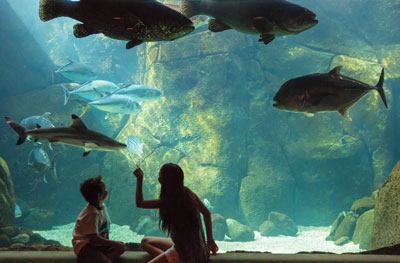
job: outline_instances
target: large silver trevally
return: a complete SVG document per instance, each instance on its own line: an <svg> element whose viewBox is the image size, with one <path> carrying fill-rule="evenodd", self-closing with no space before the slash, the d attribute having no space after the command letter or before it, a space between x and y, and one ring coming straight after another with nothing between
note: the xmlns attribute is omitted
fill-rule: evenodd
<svg viewBox="0 0 400 263"><path fill-rule="evenodd" d="M68 101L70 96L73 94L85 99L89 101L93 101L98 99L102 96L98 94L100 94L111 93L120 88L117 85L112 82L103 80L94 80L87 82L82 85L78 88L74 89L73 91L69 91L69 90L62 86L64 93L65 96L64 105L66 105Z"/></svg>
<svg viewBox="0 0 400 263"><path fill-rule="evenodd" d="M115 94L112 94L103 98L87 103L80 117L84 115L89 107L92 107L105 112L112 113L127 114L131 114L140 113L142 110L140 104L135 100L128 96Z"/></svg>
<svg viewBox="0 0 400 263"><path fill-rule="evenodd" d="M52 113L49 112L45 112L47 113L42 114L42 116L31 116L23 119L20 123L23 126L27 129L34 129L38 127L49 128L53 128L55 127L47 117ZM32 137L28 135L27 140L32 141L33 141ZM51 144L49 142L48 146L50 150L51 149L52 150Z"/></svg>
<svg viewBox="0 0 400 263"><path fill-rule="evenodd" d="M159 99L162 95L162 94L161 90L157 89L156 87L144 85L123 85L121 89L116 90L113 94L124 95L128 96L137 101L151 101Z"/></svg>
<svg viewBox="0 0 400 263"><path fill-rule="evenodd" d="M348 112L349 108L353 105L369 92L373 90L378 92L386 108L387 104L385 94L383 89L384 77L384 69L382 69L380 77L376 86L372 86L367 84L340 74L341 66L337 66L328 73L318 73L303 76L289 80L283 84L275 96L273 107L285 111L302 112L309 116L313 116L313 113L333 111L338 111L345 120L351 120Z"/></svg>
<svg viewBox="0 0 400 263"><path fill-rule="evenodd" d="M128 138L128 150L129 152L134 154L140 158L143 152L143 147L144 145L142 141L136 137L132 135L129 135Z"/></svg>
<svg viewBox="0 0 400 263"><path fill-rule="evenodd" d="M27 129L35 129L37 126L38 124L40 127L47 128L51 128L55 127L47 117L51 114L50 112L46 112L41 116L31 116L23 119L20 123L23 126Z"/></svg>
<svg viewBox="0 0 400 263"><path fill-rule="evenodd" d="M71 81L75 81L86 82L92 80L96 78L96 74L88 67L82 63L72 61L72 60L68 59L69 61L67 64L54 71L55 74L59 74ZM54 74L53 76L53 82L54 80Z"/></svg>
<svg viewBox="0 0 400 263"><path fill-rule="evenodd" d="M31 129L29 130L14 121L8 117L5 117L6 121L14 130L19 136L17 143L18 146L23 143L29 135L35 138L35 141L42 140L46 140L50 142L54 145L59 144L65 144L83 148L85 151L83 155L84 156L88 155L91 150L112 151L126 148L127 145L119 142L107 136L95 131L88 129L84 124L79 117L73 114L72 117L72 122L71 126L67 127L41 128Z"/></svg>
<svg viewBox="0 0 400 263"><path fill-rule="evenodd" d="M74 36L78 38L86 37L93 34L101 33L108 37L120 40L127 40L126 48L129 49L144 42L161 41L171 41L191 33L194 29L192 22L186 17L180 13L154 0L82 0L78 1L64 0L40 0L39 13L41 21L48 21L55 18L64 16L72 18L82 23L74 25Z"/></svg>
<svg viewBox="0 0 400 263"><path fill-rule="evenodd" d="M57 183L58 181L58 176L57 178L56 167L55 162L57 153L55 154L51 160L46 152L43 148L43 145L35 145L31 151L30 151L28 159L28 166L32 168L34 170L42 176L43 182L47 183L46 176L47 172L50 171L53 178Z"/></svg>
<svg viewBox="0 0 400 263"><path fill-rule="evenodd" d="M220 32L225 30L232 29L248 34L260 35L259 41L267 44L272 41L275 37L280 36L297 34L306 30L317 24L316 15L311 11L303 7L284 0L182 0L182 13L188 17L192 17L196 15L207 15L214 18L208 21L208 29L214 32Z"/></svg>

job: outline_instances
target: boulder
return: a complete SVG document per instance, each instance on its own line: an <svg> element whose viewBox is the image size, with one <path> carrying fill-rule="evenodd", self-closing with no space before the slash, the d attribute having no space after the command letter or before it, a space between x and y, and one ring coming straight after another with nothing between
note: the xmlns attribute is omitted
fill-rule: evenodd
<svg viewBox="0 0 400 263"><path fill-rule="evenodd" d="M42 230L51 229L54 224L54 221L56 216L54 212L46 209L38 208L31 208L29 209L29 213L27 216L24 220L23 225L24 227L36 230Z"/></svg>
<svg viewBox="0 0 400 263"><path fill-rule="evenodd" d="M8 247L12 244L10 238L5 234L0 234L0 247Z"/></svg>
<svg viewBox="0 0 400 263"><path fill-rule="evenodd" d="M355 244L359 244L360 249L370 250L371 248L371 236L374 219L374 209L371 209L362 214L358 219L356 223L356 225L352 239L353 243Z"/></svg>
<svg viewBox="0 0 400 263"><path fill-rule="evenodd" d="M358 215L361 215L367 211L373 209L375 205L375 201L374 197L365 197L361 199L355 201L351 207L351 211L352 211Z"/></svg>
<svg viewBox="0 0 400 263"><path fill-rule="evenodd" d="M358 215L353 212L348 212L345 217L342 221L340 225L338 227L336 231L333 239L336 241L340 238L345 236L348 237L352 237L353 235L356 224L358 217Z"/></svg>
<svg viewBox="0 0 400 263"><path fill-rule="evenodd" d="M212 221L213 236L215 240L220 240L220 241L224 240L225 236L225 235L228 231L227 223L225 218L219 214L213 214L211 215Z"/></svg>
<svg viewBox="0 0 400 263"><path fill-rule="evenodd" d="M259 230L261 235L264 236L277 236L281 233L279 233L279 228L272 222L268 220L267 220L260 225Z"/></svg>
<svg viewBox="0 0 400 263"><path fill-rule="evenodd" d="M143 216L139 218L137 226L133 230L139 234L141 234L147 236L154 236L165 237L166 235L167 234L163 233L159 226L158 221L153 218L149 216Z"/></svg>
<svg viewBox="0 0 400 263"><path fill-rule="evenodd" d="M350 242L350 240L348 236L343 236L334 241L334 244L338 246L341 246L346 244Z"/></svg>
<svg viewBox="0 0 400 263"><path fill-rule="evenodd" d="M335 240L334 239L334 236L338 227L341 223L345 217L344 212L341 212L335 220L331 226L330 232L328 236L327 235L326 240L331 241Z"/></svg>
<svg viewBox="0 0 400 263"><path fill-rule="evenodd" d="M13 226L14 224L14 216L15 212L14 208L15 200L13 184L8 166L5 160L0 157L0 227Z"/></svg>
<svg viewBox="0 0 400 263"><path fill-rule="evenodd" d="M253 231L248 226L244 225L233 219L228 218L226 220L229 236L230 237L232 241L238 241L242 242L253 241L255 236Z"/></svg>
<svg viewBox="0 0 400 263"><path fill-rule="evenodd" d="M260 227L259 229L261 233L261 235L266 236L275 236L279 235L292 236L296 236L298 230L296 225L292 219L286 215L281 213L275 212L270 212L268 218L268 220L263 223Z"/></svg>
<svg viewBox="0 0 400 263"><path fill-rule="evenodd" d="M374 249L382 248L400 243L400 230L398 226L400 225L400 217L398 216L400 209L400 160L393 169L390 175L379 189L377 199L375 205L375 214L371 239L371 248Z"/></svg>

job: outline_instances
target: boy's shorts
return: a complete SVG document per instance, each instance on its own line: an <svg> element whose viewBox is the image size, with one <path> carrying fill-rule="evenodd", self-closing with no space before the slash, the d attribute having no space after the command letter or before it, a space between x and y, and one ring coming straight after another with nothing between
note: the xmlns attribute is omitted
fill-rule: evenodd
<svg viewBox="0 0 400 263"><path fill-rule="evenodd" d="M97 263L112 263L112 261L105 255L111 250L110 248L95 246L90 244L86 244L80 251L77 258L77 263L92 263L96 262Z"/></svg>
<svg viewBox="0 0 400 263"><path fill-rule="evenodd" d="M180 258L178 253L174 246L173 246L167 250L163 253L167 259L168 263L184 263Z"/></svg>

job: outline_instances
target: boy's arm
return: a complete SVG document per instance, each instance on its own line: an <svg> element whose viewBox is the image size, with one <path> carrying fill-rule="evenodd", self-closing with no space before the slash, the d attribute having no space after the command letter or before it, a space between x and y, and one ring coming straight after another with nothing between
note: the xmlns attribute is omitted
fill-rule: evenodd
<svg viewBox="0 0 400 263"><path fill-rule="evenodd" d="M208 248L212 251L213 255L214 253L215 255L218 250L218 247L213 239L212 226L211 214L209 210L199 198L195 193L193 193L198 204L199 209L203 216L206 229L207 241Z"/></svg>
<svg viewBox="0 0 400 263"><path fill-rule="evenodd" d="M143 171L138 167L133 173L137 178L136 193L135 197L136 201L136 206L140 208L159 208L160 206L160 199L147 200L143 200L142 186L143 184Z"/></svg>

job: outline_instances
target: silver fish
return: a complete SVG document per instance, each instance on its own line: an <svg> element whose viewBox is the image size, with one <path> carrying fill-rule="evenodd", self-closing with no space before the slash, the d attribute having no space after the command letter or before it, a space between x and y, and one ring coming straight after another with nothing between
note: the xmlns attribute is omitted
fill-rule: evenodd
<svg viewBox="0 0 400 263"><path fill-rule="evenodd" d="M111 93L119 88L117 85L112 82L103 80L95 80L85 83L78 88L71 91L67 90L66 88L62 86L64 93L65 96L64 105L66 105L68 101L70 96L73 94L85 99L86 100L91 101L98 100L100 97L99 93L100 94L107 93Z"/></svg>
<svg viewBox="0 0 400 263"><path fill-rule="evenodd" d="M132 135L128 136L128 151L131 153L135 154L136 156L141 157L141 156L143 152L143 147L144 145L142 141L136 137Z"/></svg>
<svg viewBox="0 0 400 263"><path fill-rule="evenodd" d="M54 74L59 74L71 81L79 81L84 82L92 80L96 78L96 74L88 67L81 63L72 61L73 60L68 59L69 63L61 67L54 72L53 77L53 83L54 81Z"/></svg>
<svg viewBox="0 0 400 263"><path fill-rule="evenodd" d="M157 89L156 87L144 85L123 85L122 83L123 87L115 91L113 94L124 95L128 96L137 101L151 101L159 99L162 95L162 94L161 90Z"/></svg>
<svg viewBox="0 0 400 263"><path fill-rule="evenodd" d="M85 114L88 108L91 107L95 108L99 110L111 113L130 114L140 113L142 110L140 104L129 96L114 94L102 98L88 103L83 110L81 117Z"/></svg>

